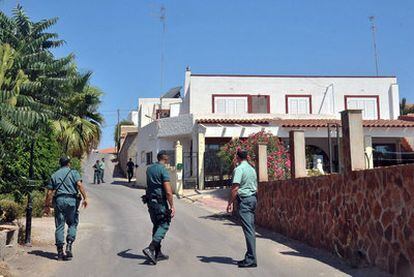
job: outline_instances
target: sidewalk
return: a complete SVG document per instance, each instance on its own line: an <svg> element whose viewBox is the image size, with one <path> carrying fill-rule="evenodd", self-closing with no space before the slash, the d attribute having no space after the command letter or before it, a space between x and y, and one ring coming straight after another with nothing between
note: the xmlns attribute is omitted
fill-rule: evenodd
<svg viewBox="0 0 414 277"><path fill-rule="evenodd" d="M20 245L17 246L17 254L7 262L10 274L4 276L34 276L37 269L51 267L55 264L55 260L46 260L38 257L48 257L53 258L56 251L54 243L54 234L55 228L54 217L44 217L40 218L33 218L32 223L32 247L27 247ZM25 222L24 217L20 221Z"/></svg>
<svg viewBox="0 0 414 277"><path fill-rule="evenodd" d="M204 191L190 189L184 190L184 199L197 204L212 212L217 213L225 213L226 211L228 201L228 197L230 193L230 188L224 188L220 189L202 190Z"/></svg>

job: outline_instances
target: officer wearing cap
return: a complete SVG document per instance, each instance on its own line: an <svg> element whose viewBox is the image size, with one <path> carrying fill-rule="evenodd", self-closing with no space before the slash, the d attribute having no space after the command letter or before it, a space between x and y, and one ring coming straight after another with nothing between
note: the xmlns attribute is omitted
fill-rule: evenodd
<svg viewBox="0 0 414 277"><path fill-rule="evenodd" d="M150 217L153 225L152 234L152 240L149 246L142 251L154 265L159 261L168 259L168 256L163 254L161 251L161 242L164 238L169 228L171 220L175 214L175 210L173 200L173 192L170 183L170 176L165 166L168 162L169 157L165 151L160 151L157 156L158 162L148 167L146 174L147 178L147 184L146 195L143 196L143 201L147 204Z"/></svg>
<svg viewBox="0 0 414 277"><path fill-rule="evenodd" d="M238 262L238 266L244 268L257 267L256 248L255 217L255 213L257 202L257 175L255 169L247 162L248 154L246 151L237 151L237 161L239 165L236 167L233 173L233 185L231 189L231 194L228 203L227 212L231 213L233 210L233 204L237 198L239 212L241 223L245 237L247 249L244 260Z"/></svg>
<svg viewBox="0 0 414 277"><path fill-rule="evenodd" d="M45 202L45 213L50 215L50 208L52 205L54 209L55 223L56 228L55 235L55 242L58 254L58 260L69 260L73 257L72 250L72 245L76 238L77 227L79 220L78 216L79 216L78 210L81 200L79 193L79 191L83 199L82 205L85 209L88 204L86 192L83 185L81 177L78 171L70 168L70 159L67 157L62 157L59 162L61 167L53 174L47 187L47 196ZM65 222L68 226L66 240L66 256L63 252L63 247L65 243L64 236Z"/></svg>

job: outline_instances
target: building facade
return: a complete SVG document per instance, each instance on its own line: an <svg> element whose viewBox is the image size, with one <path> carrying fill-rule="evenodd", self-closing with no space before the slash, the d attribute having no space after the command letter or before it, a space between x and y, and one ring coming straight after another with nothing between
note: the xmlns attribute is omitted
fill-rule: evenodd
<svg viewBox="0 0 414 277"><path fill-rule="evenodd" d="M221 185L227 173L220 172L220 162L216 155L219 148L233 138L243 138L260 131L270 132L283 140L287 140L289 131L298 128L305 130L306 144L314 157L320 158L328 171L340 169L340 155L337 143L340 139L331 141L331 147L328 147L328 126L334 127L340 123L340 112L347 109L361 109L364 121L364 132L367 137L367 147L372 147L393 154L396 161L402 151L409 150L410 145L405 138L414 137L414 122L399 119L399 91L396 77L392 76L293 76L196 74L187 69L181 98L166 99L163 107L159 98L150 115L146 115L147 120L139 114L139 121L144 123L139 128L137 152L142 165L150 164L159 150L173 150L177 140L183 145L184 185L201 187ZM331 130L331 136L342 136ZM308 167L313 167L311 158ZM144 98L140 103L147 103Z"/></svg>

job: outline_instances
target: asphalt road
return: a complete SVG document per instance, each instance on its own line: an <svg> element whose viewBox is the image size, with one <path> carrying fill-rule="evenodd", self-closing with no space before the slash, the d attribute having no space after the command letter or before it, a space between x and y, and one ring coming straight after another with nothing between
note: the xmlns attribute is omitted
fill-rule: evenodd
<svg viewBox="0 0 414 277"><path fill-rule="evenodd" d="M234 262L242 258L245 250L244 238L240 227L225 216L215 215L199 206L184 200L176 200L176 214L163 245L163 251L170 256L170 260L161 262L155 266L148 264L141 251L150 242L151 225L146 208L139 200L144 191L125 186L122 182L112 180L110 165L107 161L106 183L102 185L86 184L90 199L90 207L81 211L81 222L77 240L74 246L74 259L69 262L54 262L38 273L42 276L164 276L172 277L177 276L333 276L383 276L379 271L371 269L358 270L352 269L336 258L324 252L287 239L276 234L260 230L257 243L258 260L259 268L249 269L239 269ZM86 163L84 178L87 184L92 179L91 163ZM96 156L92 156L91 161L96 160Z"/></svg>

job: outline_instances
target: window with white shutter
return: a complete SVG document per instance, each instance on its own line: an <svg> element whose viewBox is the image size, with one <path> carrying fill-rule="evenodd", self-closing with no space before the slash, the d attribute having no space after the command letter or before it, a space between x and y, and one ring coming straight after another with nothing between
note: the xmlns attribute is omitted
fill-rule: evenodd
<svg viewBox="0 0 414 277"><path fill-rule="evenodd" d="M235 97L218 96L214 97L214 113L219 114L243 114L248 113L248 97Z"/></svg>
<svg viewBox="0 0 414 277"><path fill-rule="evenodd" d="M293 96L290 95L286 96L286 105L287 113L290 114L298 115L303 114L311 114L311 96Z"/></svg>
<svg viewBox="0 0 414 277"><path fill-rule="evenodd" d="M345 96L346 105L346 109L355 109L362 110L362 115L363 119L370 120L374 120L379 118L378 105L378 99L376 96L372 97L361 97Z"/></svg>

